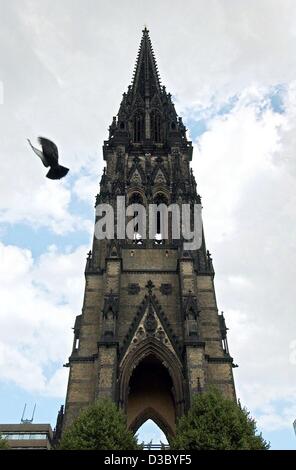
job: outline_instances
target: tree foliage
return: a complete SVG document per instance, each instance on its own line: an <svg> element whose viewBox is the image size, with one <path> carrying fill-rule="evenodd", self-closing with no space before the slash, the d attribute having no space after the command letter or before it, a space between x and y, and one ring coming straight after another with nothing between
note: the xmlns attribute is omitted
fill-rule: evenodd
<svg viewBox="0 0 296 470"><path fill-rule="evenodd" d="M107 399L100 399L94 404L82 411L78 417L73 423L65 432L62 437L59 449L76 450L82 449L89 450L135 450L141 448L132 432L127 429L126 417L122 411L118 409L114 403Z"/></svg>
<svg viewBox="0 0 296 470"><path fill-rule="evenodd" d="M0 433L0 450L5 450L9 449L9 447L7 439L3 438L3 437Z"/></svg>
<svg viewBox="0 0 296 470"><path fill-rule="evenodd" d="M244 408L232 400L225 398L217 389L211 389L208 391L194 396L192 405L187 414L180 418L177 423L176 435L170 439L170 449L187 450L265 450L269 449L269 444L263 439L262 435L257 433L256 421L250 417L250 413Z"/></svg>

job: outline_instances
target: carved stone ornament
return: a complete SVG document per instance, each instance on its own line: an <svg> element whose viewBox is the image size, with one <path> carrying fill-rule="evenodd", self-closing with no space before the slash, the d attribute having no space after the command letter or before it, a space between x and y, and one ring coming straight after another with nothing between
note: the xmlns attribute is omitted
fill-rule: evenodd
<svg viewBox="0 0 296 470"><path fill-rule="evenodd" d="M161 283L160 290L163 295L171 295L172 293L172 285L169 283L163 283L162 285Z"/></svg>
<svg viewBox="0 0 296 470"><path fill-rule="evenodd" d="M128 285L128 294L132 295L136 295L137 294L140 292L140 287L138 283L131 283L129 284Z"/></svg>
<svg viewBox="0 0 296 470"><path fill-rule="evenodd" d="M149 311L146 317L144 327L145 325L146 332L149 334L153 334L155 331L157 327L157 321L154 314L153 310L150 308L149 307Z"/></svg>

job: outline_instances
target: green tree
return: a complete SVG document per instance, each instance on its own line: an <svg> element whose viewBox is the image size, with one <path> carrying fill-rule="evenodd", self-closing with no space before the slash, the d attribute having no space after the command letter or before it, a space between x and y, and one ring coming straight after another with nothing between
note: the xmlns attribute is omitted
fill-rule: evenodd
<svg viewBox="0 0 296 470"><path fill-rule="evenodd" d="M264 450L269 449L269 444L263 439L262 435L257 433L257 429L255 420L251 418L248 411L232 400L226 398L217 390L213 388L208 391L194 396L192 405L187 414L180 418L177 423L176 431L176 435L170 439L170 448L180 450Z"/></svg>
<svg viewBox="0 0 296 470"><path fill-rule="evenodd" d="M73 423L65 432L62 437L59 448L67 450L77 450L81 449L90 450L135 450L141 448L132 432L127 429L126 417L122 411L118 409L114 403L107 399L100 399L94 404L82 411L78 417Z"/></svg>
<svg viewBox="0 0 296 470"><path fill-rule="evenodd" d="M5 450L9 449L9 447L7 439L3 438L3 437L0 433L0 450Z"/></svg>

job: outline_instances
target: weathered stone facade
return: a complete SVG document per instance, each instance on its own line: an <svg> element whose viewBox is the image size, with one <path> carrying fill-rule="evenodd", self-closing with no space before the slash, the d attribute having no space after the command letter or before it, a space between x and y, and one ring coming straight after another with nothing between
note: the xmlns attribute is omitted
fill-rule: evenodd
<svg viewBox="0 0 296 470"><path fill-rule="evenodd" d="M174 432L176 417L181 415L189 405L193 394L202 392L210 384L217 385L227 396L236 398L232 373L233 361L228 351L224 316L218 314L214 285L214 271L210 255L206 250L204 235L200 250L183 251L183 240L173 240L170 230L168 240L140 238L108 241L94 238L92 250L88 256L85 272L86 283L83 308L75 323L73 350L69 360L70 374L65 408L64 429L82 408L102 396L110 397L126 410L129 426L135 430L150 417L168 434ZM193 145L187 140L185 126L177 115L171 97L160 83L148 31L144 29L132 84L124 94L118 115L111 123L109 139L104 142L103 153L106 164L96 204L109 202L116 209L116 195L125 196L127 205L132 202L164 204L201 203L190 166Z"/></svg>

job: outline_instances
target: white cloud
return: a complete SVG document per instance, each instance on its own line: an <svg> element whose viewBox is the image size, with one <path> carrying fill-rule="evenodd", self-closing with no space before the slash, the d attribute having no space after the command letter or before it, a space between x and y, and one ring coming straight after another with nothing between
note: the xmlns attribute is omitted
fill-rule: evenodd
<svg viewBox="0 0 296 470"><path fill-rule="evenodd" d="M292 429L292 423L294 422L296 414L296 410L295 401L291 399L290 402L286 403L281 409L279 413L276 408L271 406L269 410L264 413L264 412L258 416L258 425L263 429L267 429L270 431L275 431L281 429L288 428Z"/></svg>
<svg viewBox="0 0 296 470"><path fill-rule="evenodd" d="M99 193L99 183L97 175L87 175L77 178L73 187L73 191L77 197L81 200L86 202L94 206L95 198L93 197Z"/></svg>
<svg viewBox="0 0 296 470"><path fill-rule="evenodd" d="M213 251L218 302L221 309L225 310L226 321L230 329L229 336L230 351L240 366L235 372L238 393L243 403L249 407L258 419L259 425L268 430L291 426L295 410L286 404L291 402L296 393L295 364L291 359L290 343L295 339L296 319L294 312L294 285L296 274L295 244L296 220L295 214L296 194L296 179L294 159L286 157L292 154L296 129L294 114L296 109L295 88L293 82L287 91L285 99L285 113L279 114L265 103L265 93L245 90L235 106L227 115L214 117L207 131L198 141L199 153L194 164L198 180L198 188L203 196L205 229L208 248ZM264 412L264 407L269 404L272 408L269 413Z"/></svg>
<svg viewBox="0 0 296 470"><path fill-rule="evenodd" d="M60 234L73 229L77 224L77 220L69 213L70 191L61 186L52 186L44 180L40 185L40 180L34 184L31 179L30 185L14 182L8 179L4 172L1 178L1 187L3 195L0 206L1 221L8 223L26 223L32 226L33 229L41 227L49 227L55 232Z"/></svg>
<svg viewBox="0 0 296 470"><path fill-rule="evenodd" d="M85 256L87 248L83 246L67 254L59 253L56 248L52 247L37 260L33 260L31 252L14 246L6 246L0 243L0 287L1 309L0 352L1 381L11 381L27 390L55 396L64 397L67 374L62 368L62 364L66 362L71 350L72 338L72 328L75 316L81 311L84 284L83 273ZM53 368L53 372L48 373L47 367Z"/></svg>

